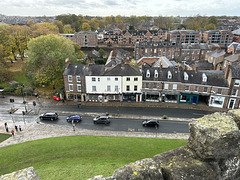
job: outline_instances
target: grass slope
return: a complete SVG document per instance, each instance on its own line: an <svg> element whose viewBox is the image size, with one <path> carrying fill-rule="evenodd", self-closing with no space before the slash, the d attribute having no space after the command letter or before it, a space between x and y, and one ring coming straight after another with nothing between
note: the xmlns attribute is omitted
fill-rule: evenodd
<svg viewBox="0 0 240 180"><path fill-rule="evenodd" d="M76 136L72 137L67 137L51 138L28 142L11 146L0 148L0 174L5 174L28 167L33 166L36 170L41 179L59 180L72 179L84 180L99 174L106 176L111 176L114 170L136 160L152 157L157 154L182 146L186 145L187 140L152 139L146 138L136 138L114 137L84 136Z"/></svg>

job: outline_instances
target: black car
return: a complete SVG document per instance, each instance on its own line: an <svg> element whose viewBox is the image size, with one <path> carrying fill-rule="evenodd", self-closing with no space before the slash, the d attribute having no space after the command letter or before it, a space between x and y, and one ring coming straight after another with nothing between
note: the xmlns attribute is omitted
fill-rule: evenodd
<svg viewBox="0 0 240 180"><path fill-rule="evenodd" d="M98 116L94 118L93 121L94 124L110 124L110 121L108 116Z"/></svg>
<svg viewBox="0 0 240 180"><path fill-rule="evenodd" d="M144 120L142 123L142 125L146 127L146 126L155 127L159 127L159 122L160 121L151 119L149 120Z"/></svg>
<svg viewBox="0 0 240 180"><path fill-rule="evenodd" d="M56 113L48 112L50 113L45 113L40 115L39 118L42 120L57 120L58 118L58 114Z"/></svg>

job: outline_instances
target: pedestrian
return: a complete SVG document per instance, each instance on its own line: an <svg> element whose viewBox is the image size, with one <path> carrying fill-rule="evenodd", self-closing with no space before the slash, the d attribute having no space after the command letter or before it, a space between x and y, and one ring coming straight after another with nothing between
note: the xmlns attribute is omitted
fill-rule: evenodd
<svg viewBox="0 0 240 180"><path fill-rule="evenodd" d="M73 131L75 131L75 124L73 122L72 127L73 125Z"/></svg>
<svg viewBox="0 0 240 180"><path fill-rule="evenodd" d="M19 127L19 131L22 131L21 126L20 124Z"/></svg>
<svg viewBox="0 0 240 180"><path fill-rule="evenodd" d="M7 123L5 123L5 126L6 132L9 132Z"/></svg>
<svg viewBox="0 0 240 180"><path fill-rule="evenodd" d="M15 129L17 133L18 129L18 128L15 124Z"/></svg>
<svg viewBox="0 0 240 180"><path fill-rule="evenodd" d="M13 129L11 130L12 136L14 136L14 130Z"/></svg>

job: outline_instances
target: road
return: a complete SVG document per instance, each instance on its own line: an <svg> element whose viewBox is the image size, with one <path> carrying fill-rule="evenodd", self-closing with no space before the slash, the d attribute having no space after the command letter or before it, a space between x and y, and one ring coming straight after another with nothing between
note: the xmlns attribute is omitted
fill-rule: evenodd
<svg viewBox="0 0 240 180"><path fill-rule="evenodd" d="M38 104L35 108L41 112L59 112L59 120L55 121L41 121L44 123L54 124L58 125L67 126L72 126L72 124L66 122L66 116L73 114L79 114L83 116L82 122L76 124L76 128L80 128L92 130L120 131L148 132L165 133L188 133L188 121L179 121L173 120L177 118L185 119L198 118L210 113L212 113L208 111L204 111L188 109L159 108L157 107L121 107L91 106L82 106L80 109L76 106L56 106L50 105L39 107ZM23 117L22 112L25 108L24 104L16 103L13 107L19 109L15 113L11 115L7 112L13 105L13 104L4 102L0 102L0 120L2 124L7 120L11 120L17 122L23 122L24 119L27 122L32 122L38 120L38 115L36 115L32 112L24 116ZM92 120L95 115L102 115L107 112L111 115L111 125L103 125L99 124L95 125ZM148 118L157 118L160 120L160 124L159 128L146 127L142 127L141 123L143 119ZM169 118L166 120L162 120L161 117L166 114ZM34 109L33 106L28 104L26 109Z"/></svg>

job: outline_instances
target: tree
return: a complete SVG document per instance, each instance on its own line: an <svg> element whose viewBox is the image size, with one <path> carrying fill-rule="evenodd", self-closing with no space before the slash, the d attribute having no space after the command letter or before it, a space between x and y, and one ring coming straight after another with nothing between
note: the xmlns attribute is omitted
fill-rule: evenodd
<svg viewBox="0 0 240 180"><path fill-rule="evenodd" d="M64 70L65 66L65 60L68 58L72 60L76 60L74 45L72 41L64 37L55 35L47 35L45 36L41 36L35 39L31 39L28 44L28 53L29 57L26 64L26 74L28 78L31 83L36 85L55 86L62 82L62 74Z"/></svg>
<svg viewBox="0 0 240 180"><path fill-rule="evenodd" d="M91 26L87 23L83 23L82 26L82 30L85 31L90 31L91 30Z"/></svg>
<svg viewBox="0 0 240 180"><path fill-rule="evenodd" d="M118 23L123 23L124 22L122 16L121 15L117 15L115 18L115 21Z"/></svg>
<svg viewBox="0 0 240 180"><path fill-rule="evenodd" d="M67 34L71 34L74 33L74 30L72 29L70 24L66 24L68 25L64 25L63 29L63 33Z"/></svg>
<svg viewBox="0 0 240 180"><path fill-rule="evenodd" d="M211 23L206 25L205 24L204 29L205 31L212 30L216 30L217 29L215 24Z"/></svg>
<svg viewBox="0 0 240 180"><path fill-rule="evenodd" d="M100 55L100 58L105 58L106 54L106 52L102 49L101 49L98 51Z"/></svg>
<svg viewBox="0 0 240 180"><path fill-rule="evenodd" d="M54 25L58 27L58 29L59 33L63 33L63 23L61 21L57 20L56 19L53 23Z"/></svg>

